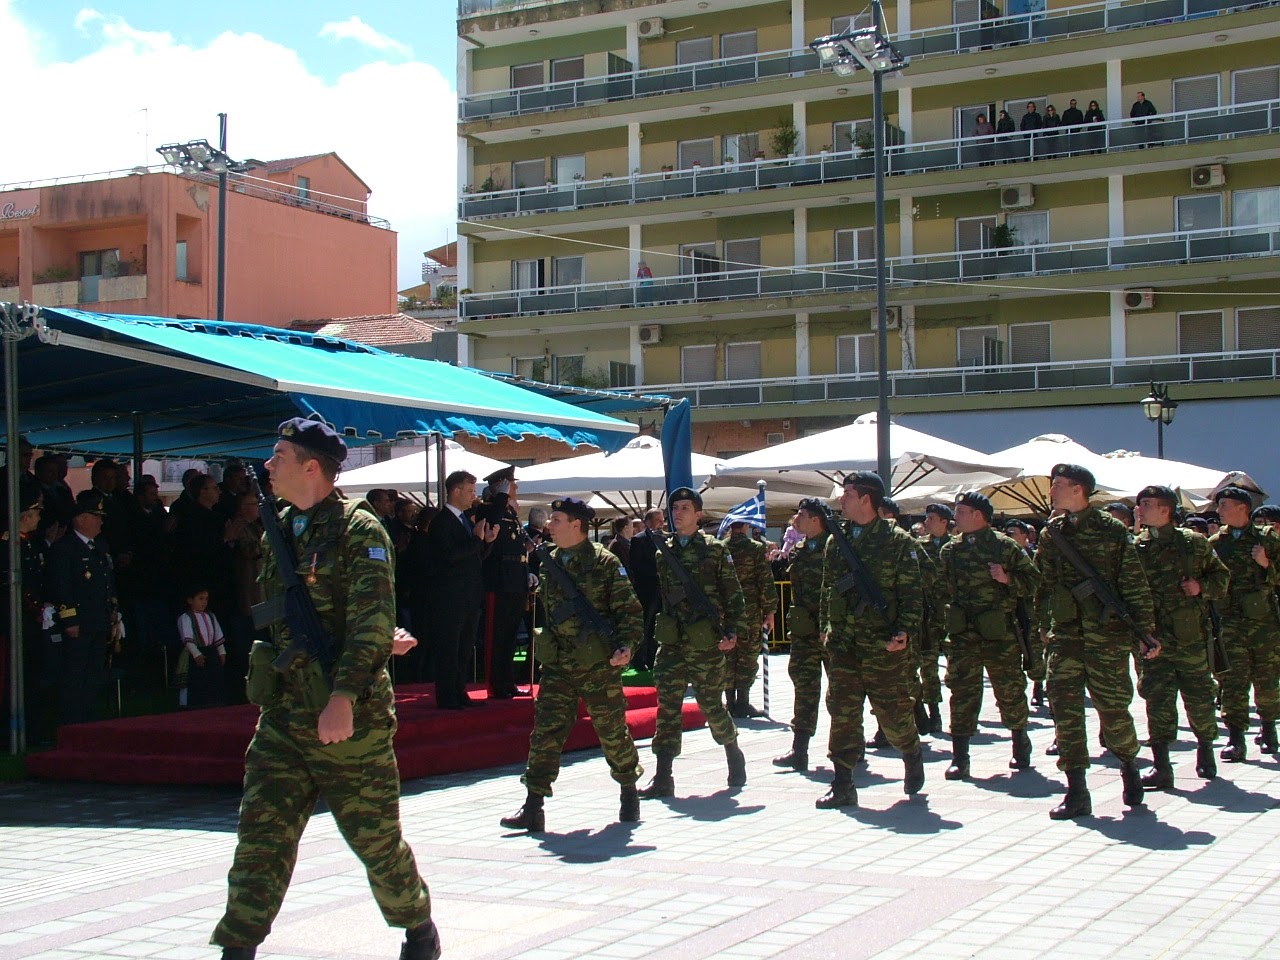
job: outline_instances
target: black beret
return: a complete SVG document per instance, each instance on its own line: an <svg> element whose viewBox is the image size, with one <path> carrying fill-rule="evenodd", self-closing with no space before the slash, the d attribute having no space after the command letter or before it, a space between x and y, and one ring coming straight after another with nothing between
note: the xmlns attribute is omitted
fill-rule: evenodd
<svg viewBox="0 0 1280 960"><path fill-rule="evenodd" d="M493 484L505 481L509 483L515 480L515 466L506 466L495 471L483 478L486 483Z"/></svg>
<svg viewBox="0 0 1280 960"><path fill-rule="evenodd" d="M83 491L76 496L75 505L73 516L84 514L96 514L104 517L106 512L105 500L102 494L96 490L91 489Z"/></svg>
<svg viewBox="0 0 1280 960"><path fill-rule="evenodd" d="M1255 523L1267 523L1280 521L1280 506L1273 504L1263 504L1253 511L1251 518Z"/></svg>
<svg viewBox="0 0 1280 960"><path fill-rule="evenodd" d="M989 523L994 516L994 509L989 498L977 490L963 492L958 495L955 502L957 506L963 505L976 510L983 514Z"/></svg>
<svg viewBox="0 0 1280 960"><path fill-rule="evenodd" d="M680 487L670 493L668 500L670 505L680 501L691 501L699 511L703 509L703 498L698 492L689 487Z"/></svg>
<svg viewBox="0 0 1280 960"><path fill-rule="evenodd" d="M1050 480L1061 477L1084 486L1087 494L1092 495L1096 488L1096 482L1093 473L1085 467L1077 464L1059 463L1053 467L1050 473Z"/></svg>
<svg viewBox="0 0 1280 960"><path fill-rule="evenodd" d="M880 509L888 512L897 519L901 514L901 510L895 499L885 496L880 505Z"/></svg>
<svg viewBox="0 0 1280 960"><path fill-rule="evenodd" d="M587 523L595 519L595 510L584 501L572 498L561 498L553 501L550 506L553 512L561 512L573 519L577 519Z"/></svg>
<svg viewBox="0 0 1280 960"><path fill-rule="evenodd" d="M1214 500L1215 505L1224 499L1237 501L1243 503L1252 510L1253 506L1253 500L1249 492L1239 487L1233 486L1228 486L1215 493Z"/></svg>
<svg viewBox="0 0 1280 960"><path fill-rule="evenodd" d="M295 444L317 455L325 457L341 465L347 457L347 447L342 438L329 426L313 414L310 418L293 418L280 424L278 428L278 438Z"/></svg>
<svg viewBox="0 0 1280 960"><path fill-rule="evenodd" d="M1134 502L1139 502L1144 499L1150 499L1163 500L1169 503L1172 507L1176 507L1179 501L1178 496L1172 488L1162 485L1148 485L1138 492Z"/></svg>
<svg viewBox="0 0 1280 960"><path fill-rule="evenodd" d="M1207 534L1208 530L1208 523L1203 517L1197 516L1190 516L1184 520L1182 526L1187 529L1202 533Z"/></svg>
<svg viewBox="0 0 1280 960"><path fill-rule="evenodd" d="M1020 530L1028 534L1031 532L1031 526L1026 522L1016 518L1005 521L1004 530L1007 532L1012 529Z"/></svg>
<svg viewBox="0 0 1280 960"><path fill-rule="evenodd" d="M1118 514L1125 518L1128 523L1132 524L1134 517L1132 509L1125 504L1120 502L1114 502L1106 505L1103 509L1112 514Z"/></svg>
<svg viewBox="0 0 1280 960"><path fill-rule="evenodd" d="M931 503L925 507L925 515L935 514L949 520L954 519L954 512L950 506L942 503Z"/></svg>
<svg viewBox="0 0 1280 960"><path fill-rule="evenodd" d="M865 493L875 493L884 498L886 492L883 482L879 475L873 471L855 471L845 474L843 481L843 487L853 486Z"/></svg>
<svg viewBox="0 0 1280 960"><path fill-rule="evenodd" d="M799 502L798 509L805 511L815 516L824 517L826 513L826 505L824 501L818 498L804 498Z"/></svg>

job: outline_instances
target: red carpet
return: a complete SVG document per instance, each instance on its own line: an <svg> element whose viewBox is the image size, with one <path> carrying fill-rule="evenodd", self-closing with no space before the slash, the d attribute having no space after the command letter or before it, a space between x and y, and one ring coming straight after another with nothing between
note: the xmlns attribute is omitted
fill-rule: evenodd
<svg viewBox="0 0 1280 960"><path fill-rule="evenodd" d="M27 756L26 764L29 775L49 779L135 784L241 784L244 774L243 758L260 712L254 706L237 706L105 721L62 727L54 750ZM436 710L432 685L407 686L397 691L396 703L399 726L394 742L402 780L492 767L525 761L535 706L530 698L490 702L480 708L463 711ZM628 725L635 739L652 738L656 722L656 692L652 687L626 688ZM598 739L582 704L578 721L570 733L566 749L575 750L598 745ZM684 729L701 727L706 721L694 703L685 703L683 713ZM473 697L484 697L483 691L472 690Z"/></svg>

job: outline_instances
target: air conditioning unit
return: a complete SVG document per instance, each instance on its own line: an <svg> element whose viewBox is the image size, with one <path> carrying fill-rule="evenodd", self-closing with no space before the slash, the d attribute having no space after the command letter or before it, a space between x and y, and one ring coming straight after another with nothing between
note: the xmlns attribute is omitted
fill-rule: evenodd
<svg viewBox="0 0 1280 960"><path fill-rule="evenodd" d="M766 445L769 446L779 445L785 442L785 434L781 432L768 432L766 435Z"/></svg>
<svg viewBox="0 0 1280 960"><path fill-rule="evenodd" d="M1222 163L1193 167L1191 177L1193 187L1201 189L1208 189L1222 187L1225 183L1225 171Z"/></svg>
<svg viewBox="0 0 1280 960"><path fill-rule="evenodd" d="M1030 182L1002 187L1000 191L1000 204L1002 210L1012 210L1033 207L1035 202L1033 188Z"/></svg>
<svg viewBox="0 0 1280 960"><path fill-rule="evenodd" d="M900 323L900 307L890 306L886 308L886 325L888 330L895 330L899 329ZM878 311L874 307L871 312L870 323L870 330L874 333L878 331Z"/></svg>
<svg viewBox="0 0 1280 960"><path fill-rule="evenodd" d="M652 39L662 37L665 31L665 26L663 18L657 17L641 19L638 23L637 28L640 39Z"/></svg>
<svg viewBox="0 0 1280 960"><path fill-rule="evenodd" d="M1128 290L1124 292L1124 307L1126 311L1141 311L1154 309L1154 292L1152 288Z"/></svg>
<svg viewBox="0 0 1280 960"><path fill-rule="evenodd" d="M643 345L651 345L661 342L662 334L662 327L659 325L646 325L639 327L638 335L639 343Z"/></svg>

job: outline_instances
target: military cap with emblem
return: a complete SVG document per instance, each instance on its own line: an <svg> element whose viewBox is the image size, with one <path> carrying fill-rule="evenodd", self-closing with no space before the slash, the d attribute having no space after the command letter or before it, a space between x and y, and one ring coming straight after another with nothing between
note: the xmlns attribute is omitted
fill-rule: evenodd
<svg viewBox="0 0 1280 960"><path fill-rule="evenodd" d="M1032 526L1021 519L1013 518L1006 521L1004 525L1005 532L1016 529L1028 534L1032 531Z"/></svg>
<svg viewBox="0 0 1280 960"><path fill-rule="evenodd" d="M1134 520L1133 510L1125 504L1120 502L1114 502L1105 505L1104 510L1119 519L1127 525L1132 525Z"/></svg>
<svg viewBox="0 0 1280 960"><path fill-rule="evenodd" d="M1224 499L1229 500L1233 500L1244 504L1252 510L1253 506L1253 499L1249 492L1240 487L1232 486L1227 486L1216 493L1213 498L1215 505Z"/></svg>
<svg viewBox="0 0 1280 960"><path fill-rule="evenodd" d="M1085 467L1077 464L1059 463L1050 470L1050 480L1061 477L1085 487L1086 493L1092 495L1096 488L1096 481L1092 472Z"/></svg>
<svg viewBox="0 0 1280 960"><path fill-rule="evenodd" d="M507 466L496 470L483 478L485 482L492 485L502 482L512 483L515 479L515 466Z"/></svg>
<svg viewBox="0 0 1280 960"><path fill-rule="evenodd" d="M675 503L683 500L692 502L698 510L703 510L703 499L700 494L689 487L680 487L670 493L668 500L669 504L673 505Z"/></svg>
<svg viewBox="0 0 1280 960"><path fill-rule="evenodd" d="M325 457L339 464L345 461L347 454L346 444L339 434L314 414L307 418L296 417L281 423L278 428L278 438L295 444L319 456Z"/></svg>
<svg viewBox="0 0 1280 960"><path fill-rule="evenodd" d="M1182 526L1187 529L1195 531L1205 535L1208 535L1208 523L1203 517L1197 516L1190 516L1184 520Z"/></svg>
<svg viewBox="0 0 1280 960"><path fill-rule="evenodd" d="M106 512L104 496L95 489L80 492L76 497L73 516L78 516L82 514L95 514L104 517Z"/></svg>
<svg viewBox="0 0 1280 960"><path fill-rule="evenodd" d="M845 487L853 486L864 493L873 493L885 497L885 489L882 479L873 471L862 470L846 473L841 484Z"/></svg>
<svg viewBox="0 0 1280 960"><path fill-rule="evenodd" d="M1172 507L1176 507L1179 499L1173 488L1162 485L1148 485L1138 492L1135 501L1139 503L1145 499L1152 499L1165 501Z"/></svg>
<svg viewBox="0 0 1280 960"><path fill-rule="evenodd" d="M552 501L551 506L552 512L560 512L573 519L577 519L587 523L595 519L595 511L589 504L581 500L567 497Z"/></svg>
<svg viewBox="0 0 1280 960"><path fill-rule="evenodd" d="M950 506L942 503L931 503L926 506L925 511L926 516L932 514L938 515L949 521L954 519L954 512Z"/></svg>
<svg viewBox="0 0 1280 960"><path fill-rule="evenodd" d="M988 522L992 520L994 513L994 509L990 499L977 490L964 492L958 495L955 502L957 506L963 505L982 513Z"/></svg>
<svg viewBox="0 0 1280 960"><path fill-rule="evenodd" d="M824 517L826 504L819 498L804 498L799 501L798 509L817 517Z"/></svg>

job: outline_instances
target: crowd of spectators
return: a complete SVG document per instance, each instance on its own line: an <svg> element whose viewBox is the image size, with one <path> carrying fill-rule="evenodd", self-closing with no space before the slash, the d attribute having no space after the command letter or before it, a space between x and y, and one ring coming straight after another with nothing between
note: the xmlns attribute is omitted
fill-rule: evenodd
<svg viewBox="0 0 1280 960"><path fill-rule="evenodd" d="M1042 114L1036 101L1027 101L1024 113L1016 120L1003 108L992 118L985 113L979 113L969 134L978 149L978 162L982 165L1013 162L1033 158L1050 158L1076 152L1102 152L1106 145L1105 136L1098 127L1107 120L1097 100L1090 100L1085 111L1079 108L1077 99L1071 97L1068 107L1060 113L1054 104L1047 104ZM1128 115L1135 125L1146 126L1158 112L1155 105L1140 91ZM1083 139L1066 139L1072 134L1086 134Z"/></svg>

